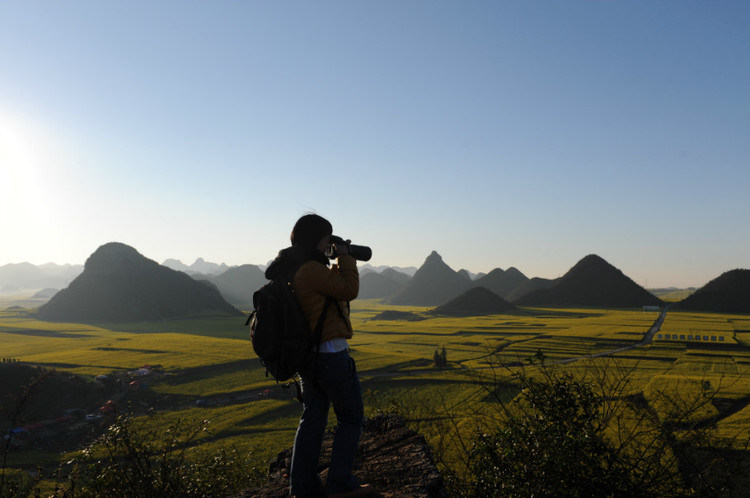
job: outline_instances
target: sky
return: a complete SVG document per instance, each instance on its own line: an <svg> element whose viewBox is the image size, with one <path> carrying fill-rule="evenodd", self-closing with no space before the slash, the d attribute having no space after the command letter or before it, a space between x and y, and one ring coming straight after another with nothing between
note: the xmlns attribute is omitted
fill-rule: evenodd
<svg viewBox="0 0 750 498"><path fill-rule="evenodd" d="M231 265L268 263L286 245L297 218L312 211L331 220L336 234L373 248L372 265L419 267L433 250L451 267L476 273L515 267L529 277L557 278L587 254L598 254L644 287L700 286L731 268L750 268L750 1L602 0L341 1L181 0L111 2L72 0L66 2L7 0L0 3L0 263L81 263L103 243L121 241L158 263L172 257L188 264L198 259Z"/></svg>

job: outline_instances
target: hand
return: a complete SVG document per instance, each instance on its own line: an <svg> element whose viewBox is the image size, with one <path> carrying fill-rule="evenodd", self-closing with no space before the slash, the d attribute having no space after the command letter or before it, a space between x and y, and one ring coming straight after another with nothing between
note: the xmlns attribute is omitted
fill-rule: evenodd
<svg viewBox="0 0 750 498"><path fill-rule="evenodd" d="M336 247L336 252L337 256L340 256L349 254L349 245L351 242L351 240L346 240L344 244L337 244Z"/></svg>

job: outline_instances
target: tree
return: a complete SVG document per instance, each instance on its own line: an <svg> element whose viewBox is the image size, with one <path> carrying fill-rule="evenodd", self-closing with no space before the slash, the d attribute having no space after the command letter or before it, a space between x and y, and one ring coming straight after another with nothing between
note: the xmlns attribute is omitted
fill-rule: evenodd
<svg viewBox="0 0 750 498"><path fill-rule="evenodd" d="M467 459L469 470L464 495L479 497L563 496L570 497L602 496L609 497L625 497L740 496L743 484L742 460L747 461L747 453L727 453L731 442L723 441L711 432L710 424L695 415L705 411L718 392L707 388L705 380L694 396L660 391L647 400L642 393L631 393L628 388L634 367L629 370L611 360L604 364L593 364L575 373L556 366L545 366L543 356L540 364L512 371L520 392L510 403L498 398L498 413L482 424L484 430L476 435Z"/></svg>
<svg viewBox="0 0 750 498"><path fill-rule="evenodd" d="M436 349L433 355L433 361L436 368L443 368L447 367L447 353L444 345L441 350Z"/></svg>

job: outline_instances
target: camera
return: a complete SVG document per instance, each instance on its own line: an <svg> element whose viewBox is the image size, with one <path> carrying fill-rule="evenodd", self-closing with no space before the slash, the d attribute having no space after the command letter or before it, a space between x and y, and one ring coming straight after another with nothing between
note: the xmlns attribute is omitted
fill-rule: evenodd
<svg viewBox="0 0 750 498"><path fill-rule="evenodd" d="M347 246L349 254L357 260L362 261L369 261L372 255L372 251L370 247L352 244L347 240L335 235L331 235L330 240L331 244L326 252L326 256L333 260L338 257L337 246Z"/></svg>

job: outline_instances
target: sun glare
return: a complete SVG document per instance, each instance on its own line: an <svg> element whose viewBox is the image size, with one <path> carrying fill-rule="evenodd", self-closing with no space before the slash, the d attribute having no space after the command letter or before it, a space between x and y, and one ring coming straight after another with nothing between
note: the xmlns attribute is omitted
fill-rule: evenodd
<svg viewBox="0 0 750 498"><path fill-rule="evenodd" d="M60 176L58 168L64 156L60 140L51 133L30 120L0 111L0 210L4 213L1 223L7 234L8 228L15 237L28 237L41 231L54 231L55 221L54 209Z"/></svg>

